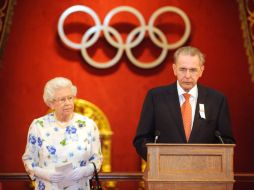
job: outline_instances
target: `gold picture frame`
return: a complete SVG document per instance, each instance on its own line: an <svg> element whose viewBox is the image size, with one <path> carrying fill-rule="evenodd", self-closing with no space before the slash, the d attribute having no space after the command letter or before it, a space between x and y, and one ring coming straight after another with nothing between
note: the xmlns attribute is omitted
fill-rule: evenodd
<svg viewBox="0 0 254 190"><path fill-rule="evenodd" d="M4 47L7 41L7 37L10 30L11 20L13 13L14 6L16 2L16 0L1 0L0 3L0 64L1 66L1 62L4 50Z"/></svg>
<svg viewBox="0 0 254 190"><path fill-rule="evenodd" d="M241 27L243 32L244 44L246 51L246 52L248 59L249 67L249 71L251 75L251 79L253 83L254 81L254 1L252 0L237 0L239 5L240 18L241 22Z"/></svg>

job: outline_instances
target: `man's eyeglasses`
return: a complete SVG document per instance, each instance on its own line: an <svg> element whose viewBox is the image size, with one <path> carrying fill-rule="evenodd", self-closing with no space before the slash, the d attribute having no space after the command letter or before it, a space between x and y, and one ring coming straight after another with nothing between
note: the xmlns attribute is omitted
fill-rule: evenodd
<svg viewBox="0 0 254 190"><path fill-rule="evenodd" d="M197 68L193 68L189 69L185 68L179 68L179 70L182 74L186 75L188 73L191 75L197 75L199 71L199 69Z"/></svg>

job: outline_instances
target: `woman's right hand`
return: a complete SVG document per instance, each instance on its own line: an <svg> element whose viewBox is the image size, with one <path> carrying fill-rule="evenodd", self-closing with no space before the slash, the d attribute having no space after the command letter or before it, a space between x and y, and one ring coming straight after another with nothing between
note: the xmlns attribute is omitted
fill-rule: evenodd
<svg viewBox="0 0 254 190"><path fill-rule="evenodd" d="M54 171L55 170L50 170L38 167L35 167L34 172L35 176L51 182L53 183L57 183L63 180L65 176L62 173Z"/></svg>

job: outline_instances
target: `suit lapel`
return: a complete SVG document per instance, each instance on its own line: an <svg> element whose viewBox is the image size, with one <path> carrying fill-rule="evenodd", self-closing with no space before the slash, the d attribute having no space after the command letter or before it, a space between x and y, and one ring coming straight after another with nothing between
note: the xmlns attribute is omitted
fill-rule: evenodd
<svg viewBox="0 0 254 190"><path fill-rule="evenodd" d="M200 133L199 134L200 126L200 119L201 119L199 111L200 108L199 107L200 104L205 104L205 100L207 95L206 89L199 85L198 86L198 97L196 107L194 119L193 125L189 141L190 143L195 141L195 139Z"/></svg>
<svg viewBox="0 0 254 190"><path fill-rule="evenodd" d="M169 116L172 116L174 121L176 122L175 125L179 131L179 132L181 135L184 142L187 142L186 139L183 124L181 112L179 99L177 90L177 86L176 83L170 86L169 86L168 90L168 94L166 96L166 101L168 105L170 111Z"/></svg>

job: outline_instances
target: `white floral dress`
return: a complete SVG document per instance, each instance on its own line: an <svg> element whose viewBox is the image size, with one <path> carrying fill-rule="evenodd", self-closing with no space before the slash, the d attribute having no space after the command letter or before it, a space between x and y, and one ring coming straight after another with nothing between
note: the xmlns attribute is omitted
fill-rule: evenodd
<svg viewBox="0 0 254 190"><path fill-rule="evenodd" d="M28 134L26 149L22 157L25 167L25 168L32 180L35 180L35 190L59 190L58 184L43 180L34 176L34 167L40 167L46 169L54 170L56 166L67 163L72 163L73 168L84 166L90 162L94 162L97 168L101 168L102 158L101 147L98 128L97 127L93 120L79 114L75 113L72 119L64 129L60 127L53 113L51 113L34 120L30 126ZM70 186L63 188L67 190L89 190L89 178L84 177Z"/></svg>

